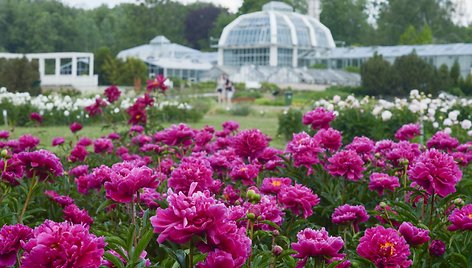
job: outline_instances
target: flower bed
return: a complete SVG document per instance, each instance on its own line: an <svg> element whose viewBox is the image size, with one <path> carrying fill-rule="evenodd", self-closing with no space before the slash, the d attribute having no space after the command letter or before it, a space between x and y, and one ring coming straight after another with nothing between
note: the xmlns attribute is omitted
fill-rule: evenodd
<svg viewBox="0 0 472 268"><path fill-rule="evenodd" d="M342 133L332 127L338 119L335 113L320 107L303 115L303 123L311 128L312 134L302 132L294 134L283 152L270 147L270 138L257 129L240 130L237 121L224 122L221 131L210 125L198 130L181 123L162 130L153 128L146 119L157 95L153 89L164 90L160 85L151 83L150 93L140 97L127 109L129 130L93 140L80 136L81 124L75 123L70 129L77 136L72 140L56 139L57 150L53 152L37 148L39 139L28 134L12 141L7 131L0 132L1 143L0 224L0 266L41 267L209 267L430 267L439 265L465 267L472 262L472 237L472 188L470 164L472 160L472 142L460 142L446 132L438 132L422 144L418 139L422 129L416 124L404 126L392 134L397 140L375 140L365 137L354 137L353 142L345 142ZM86 108L88 114L99 114L104 103L99 98Z"/></svg>

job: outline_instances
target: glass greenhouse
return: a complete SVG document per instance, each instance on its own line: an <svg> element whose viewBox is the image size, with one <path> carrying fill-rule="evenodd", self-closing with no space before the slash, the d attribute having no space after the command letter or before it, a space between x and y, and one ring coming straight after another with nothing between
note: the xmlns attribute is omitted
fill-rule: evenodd
<svg viewBox="0 0 472 268"><path fill-rule="evenodd" d="M310 59L303 56L312 53L321 54L336 46L329 29L313 17L300 14L294 12L292 7L284 3L274 1L264 5L262 11L246 14L239 17L231 23L223 30L218 46L218 64L224 66L240 66L249 65L290 67L307 66L313 63Z"/></svg>

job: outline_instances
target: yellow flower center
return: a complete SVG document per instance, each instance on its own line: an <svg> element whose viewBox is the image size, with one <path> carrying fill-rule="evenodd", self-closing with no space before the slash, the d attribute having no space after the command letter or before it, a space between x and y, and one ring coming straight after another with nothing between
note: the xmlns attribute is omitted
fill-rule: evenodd
<svg viewBox="0 0 472 268"><path fill-rule="evenodd" d="M243 168L240 168L241 173L242 172L247 171L247 168L245 167L241 167Z"/></svg>
<svg viewBox="0 0 472 268"><path fill-rule="evenodd" d="M272 185L275 187L280 187L282 184L282 182L278 180L274 180L273 182L272 180Z"/></svg>
<svg viewBox="0 0 472 268"><path fill-rule="evenodd" d="M472 213L470 213L469 215L468 213L468 218L471 219L472 219Z"/></svg>
<svg viewBox="0 0 472 268"><path fill-rule="evenodd" d="M394 244L388 241L385 243L380 245L380 248L383 253L387 256L392 256L394 253Z"/></svg>

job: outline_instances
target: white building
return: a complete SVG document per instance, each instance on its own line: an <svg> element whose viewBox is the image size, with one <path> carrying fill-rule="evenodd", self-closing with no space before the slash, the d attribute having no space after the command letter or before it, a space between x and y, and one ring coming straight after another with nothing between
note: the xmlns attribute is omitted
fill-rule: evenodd
<svg viewBox="0 0 472 268"><path fill-rule="evenodd" d="M239 66L250 65L263 66L296 67L308 66L313 63L308 61L305 56L309 53L316 53L320 55L335 47L335 44L332 36L330 30L314 17L304 15L294 12L292 7L282 2L273 1L264 5L262 11L242 15L225 27L219 40L218 49L218 65L223 66ZM319 8L319 4L318 7L312 7L315 11ZM315 5L318 1L314 1Z"/></svg>
<svg viewBox="0 0 472 268"><path fill-rule="evenodd" d="M127 58L136 58L140 59L148 65L149 77L153 77L160 74L170 78L175 77L181 79L195 81L200 81L204 73L211 69L216 62L216 53L207 52L207 53L178 44L172 43L164 36L157 36L149 42L151 43L124 50L118 53L117 57L123 60Z"/></svg>
<svg viewBox="0 0 472 268"><path fill-rule="evenodd" d="M30 61L34 60L38 61L40 78L42 87L73 87L83 91L96 90L98 83L98 75L94 75L94 57L93 53L72 52L58 52L56 53L31 53L27 54L5 53L0 53L0 58L5 58L9 59L26 57Z"/></svg>

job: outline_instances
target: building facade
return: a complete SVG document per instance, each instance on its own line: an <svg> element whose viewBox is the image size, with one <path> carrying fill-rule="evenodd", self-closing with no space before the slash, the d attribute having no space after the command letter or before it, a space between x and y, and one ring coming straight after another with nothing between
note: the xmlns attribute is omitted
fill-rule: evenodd
<svg viewBox="0 0 472 268"><path fill-rule="evenodd" d="M295 67L306 66L310 64L305 57L308 53L316 52L320 55L335 47L335 44L332 36L330 30L313 17L304 15L294 12L292 7L284 3L273 1L264 5L262 11L246 14L240 16L224 28L218 43L218 65L223 66L241 66L248 65L280 67Z"/></svg>

